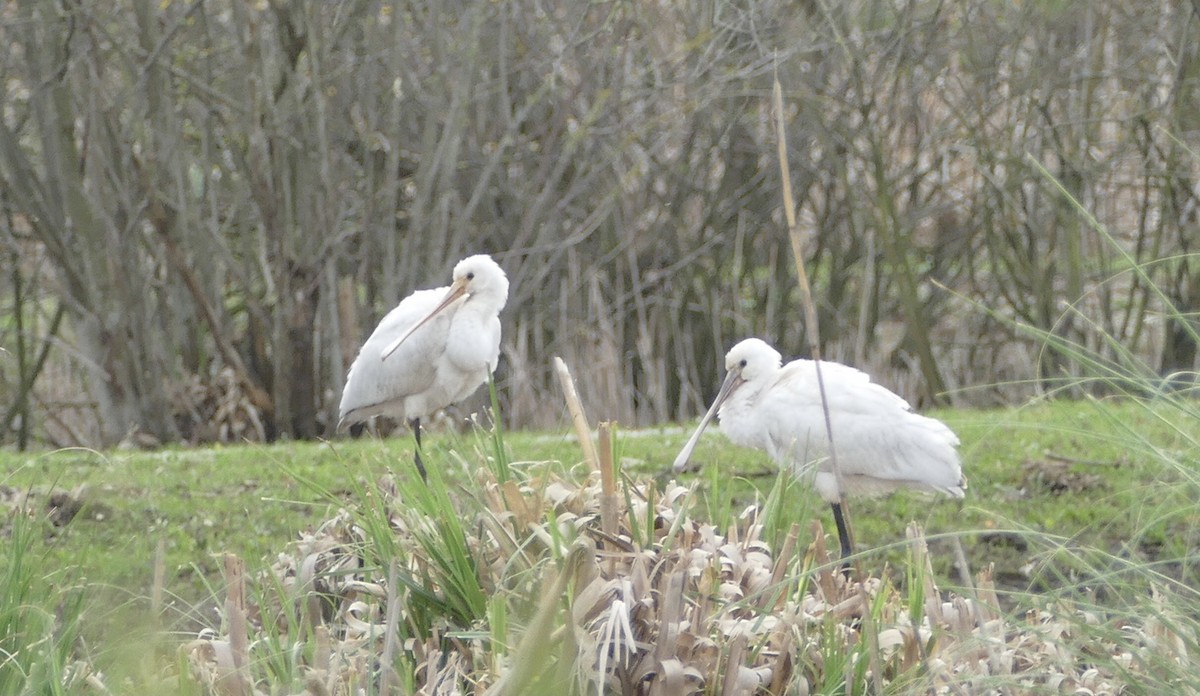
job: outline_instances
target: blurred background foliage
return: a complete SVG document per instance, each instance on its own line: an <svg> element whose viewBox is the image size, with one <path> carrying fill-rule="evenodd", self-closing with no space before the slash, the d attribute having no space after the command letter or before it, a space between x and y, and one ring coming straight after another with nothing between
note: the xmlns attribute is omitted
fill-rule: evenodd
<svg viewBox="0 0 1200 696"><path fill-rule="evenodd" d="M562 420L549 357L559 354L572 366L593 417L637 426L693 417L713 395L725 349L747 334L766 337L792 358L806 345L784 222L770 96L773 79L783 86L791 175L819 308L823 356L859 366L918 405L991 405L1058 389L1087 390L1078 356L1145 363L1171 386L1195 379L1200 291L1197 222L1200 116L1200 3L1163 0L1135 5L1074 0L1020 2L911 0L543 3L536 0L216 0L15 0L0 7L0 438L19 447L330 437L346 368L373 325L415 288L448 284L452 263L469 253L491 252L512 280L497 387L509 427L539 427Z"/></svg>

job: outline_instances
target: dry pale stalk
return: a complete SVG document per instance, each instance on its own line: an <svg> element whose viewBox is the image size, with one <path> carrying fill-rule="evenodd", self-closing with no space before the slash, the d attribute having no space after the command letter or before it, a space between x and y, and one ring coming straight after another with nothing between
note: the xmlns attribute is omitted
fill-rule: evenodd
<svg viewBox="0 0 1200 696"><path fill-rule="evenodd" d="M383 652L381 660L380 694L386 695L392 693L392 683L397 679L393 666L398 647L399 634L400 604L398 589L398 579L397 561L394 557L389 563L387 594L386 633Z"/></svg>
<svg viewBox="0 0 1200 696"><path fill-rule="evenodd" d="M926 612L932 625L940 625L943 621L942 604L939 591L935 583L931 564L928 553L927 543L921 527L914 522L908 525L906 532L912 551L912 562L915 572L920 574L924 585L923 589Z"/></svg>
<svg viewBox="0 0 1200 696"><path fill-rule="evenodd" d="M223 557L225 577L227 585L227 596L225 602L225 610L228 623L229 641L233 671L222 680L223 688L232 696L247 696L250 692L249 680L246 671L249 661L246 613L244 564L240 558L233 554L227 553Z"/></svg>
<svg viewBox="0 0 1200 696"><path fill-rule="evenodd" d="M826 601L831 602L835 601L837 594L836 586L830 566L830 561L825 542L823 527L819 520L812 520L811 527L813 540L811 550L813 561L818 567L817 576L817 582Z"/></svg>
<svg viewBox="0 0 1200 696"><path fill-rule="evenodd" d="M609 578L616 574L616 554L621 550L612 540L616 539L619 531L618 522L618 502L615 490L615 465L612 448L612 423L605 421L598 425L599 461L601 477L601 493L599 500L601 527L608 541L606 544L612 552L609 556L607 567Z"/></svg>
<svg viewBox="0 0 1200 696"><path fill-rule="evenodd" d="M582 404L577 393L573 379L565 362L560 357L554 356L554 362L557 376L563 389L569 411L587 463L591 471L596 471L598 467L598 457L591 438L590 429Z"/></svg>
<svg viewBox="0 0 1200 696"><path fill-rule="evenodd" d="M792 648L794 641L792 631L782 628L776 632L776 639L775 648L778 653L772 669L772 679L768 689L770 694L781 694L785 692L785 688L793 673L791 657Z"/></svg>
<svg viewBox="0 0 1200 696"><path fill-rule="evenodd" d="M743 656L748 640L745 633L739 633L734 638L729 648L723 685L720 693L724 696L730 696L741 693L739 686L739 679Z"/></svg>
<svg viewBox="0 0 1200 696"><path fill-rule="evenodd" d="M764 608L777 610L783 606L787 598L788 592L781 585L787 570L790 565L798 541L799 529L799 523L793 523L781 549L776 557L771 579L771 587L777 589L778 593L774 595L774 601L769 603L765 600L772 598L770 594L764 595Z"/></svg>
<svg viewBox="0 0 1200 696"><path fill-rule="evenodd" d="M615 488L615 463L613 458L612 437L612 424L606 420L598 425L598 444L601 481L601 494L599 502L600 506L602 530L611 537L615 537L618 532L618 517L617 498Z"/></svg>
<svg viewBox="0 0 1200 696"><path fill-rule="evenodd" d="M862 583L855 583L863 608L861 617L863 632L867 640L869 665L874 692L878 694L883 693L883 674L878 635L879 628L876 624L875 618L871 611L871 602L866 590Z"/></svg>
<svg viewBox="0 0 1200 696"><path fill-rule="evenodd" d="M660 618L660 624L655 656L658 662L663 663L677 656L678 641L682 619L683 609L683 593L686 577L686 568L676 568L667 579L667 590L662 600L663 609Z"/></svg>
<svg viewBox="0 0 1200 696"><path fill-rule="evenodd" d="M801 297L812 358L815 362L815 370L828 439L829 463L838 485L842 513L849 544L853 548L853 527L835 447L831 419L822 372L818 321L810 285L803 261L803 242L796 222L794 197L792 192L787 152L787 144L783 119L782 88L776 78L773 82L773 107L775 119L783 201L785 215ZM860 582L864 579L861 560L856 558L854 564L856 575Z"/></svg>
<svg viewBox="0 0 1200 696"><path fill-rule="evenodd" d="M162 604L164 589L166 568L165 555L166 555L164 539L160 538L157 543L155 552L153 572L153 581L151 595L151 611L157 621Z"/></svg>
<svg viewBox="0 0 1200 696"><path fill-rule="evenodd" d="M331 664L332 648L329 627L322 625L316 627L314 631L316 648L314 652L313 663L314 668L325 673L329 672Z"/></svg>
<svg viewBox="0 0 1200 696"><path fill-rule="evenodd" d="M957 535L950 539L954 552L955 566L960 575L963 585L968 588L974 588L969 564L961 540Z"/></svg>

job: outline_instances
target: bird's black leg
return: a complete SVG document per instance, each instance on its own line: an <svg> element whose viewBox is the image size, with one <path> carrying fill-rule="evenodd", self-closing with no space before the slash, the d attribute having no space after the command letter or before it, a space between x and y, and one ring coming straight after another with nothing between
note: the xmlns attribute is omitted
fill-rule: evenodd
<svg viewBox="0 0 1200 696"><path fill-rule="evenodd" d="M421 458L421 439L420 418L411 418L408 422L414 434L415 442L414 459L416 467L423 481L427 481L427 474Z"/></svg>
<svg viewBox="0 0 1200 696"><path fill-rule="evenodd" d="M839 537L841 549L841 556L843 560L843 571L847 571L849 567L849 561L847 560L853 553L851 546L849 533L840 503L832 503L833 514Z"/></svg>

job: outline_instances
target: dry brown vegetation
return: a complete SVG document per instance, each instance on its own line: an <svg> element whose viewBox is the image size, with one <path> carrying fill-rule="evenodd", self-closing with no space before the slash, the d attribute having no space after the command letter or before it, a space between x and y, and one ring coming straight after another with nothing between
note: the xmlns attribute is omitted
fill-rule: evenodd
<svg viewBox="0 0 1200 696"><path fill-rule="evenodd" d="M1198 83L1195 3L993 2L593 2L585 5L474 1L204 2L17 0L1 9L0 234L6 269L0 291L0 437L22 443L102 445L329 434L346 367L367 329L410 289L445 283L452 263L469 252L492 252L513 280L499 380L503 416L513 426L538 426L555 416L538 407L554 387L546 355L591 367L579 377L598 414L633 425L691 417L714 386L721 354L737 339L755 333L796 354L806 345L784 228L769 100L773 78L783 86L793 186L808 247L825 356L852 362L916 402L988 403L1020 397L1090 373L1075 357L1040 346L1063 340L1107 361L1131 356L1161 375L1196 370L1196 332L1186 319L1200 297L1196 259ZM1067 195L1095 214L1112 239L1091 228Z"/></svg>
<svg viewBox="0 0 1200 696"><path fill-rule="evenodd" d="M1141 679L1185 688L1175 675L1194 674L1194 636L1166 600L1139 618L1119 618L1084 603L1060 599L1016 616L1001 609L988 568L960 594L939 592L920 528L910 525L908 586L871 576L850 581L827 555L820 523L814 523L809 547L798 546L798 524L775 549L762 537L764 510L750 509L726 531L690 517L693 490L674 484L630 483L606 521L604 476L597 473L579 484L553 476L501 482L481 469L458 508L468 512L460 528L418 509L412 488L398 495L394 481L383 482L374 512L344 512L289 547L265 577L248 579L236 559L227 559L229 588L222 633L196 639L181 647L189 677L211 694L305 693L649 694L966 693L1128 694ZM489 597L477 616L463 616L447 610L472 582ZM457 534L470 555L469 578L454 577L445 554ZM382 524L397 553L389 560L373 530ZM281 655L301 656L285 673L267 668Z"/></svg>

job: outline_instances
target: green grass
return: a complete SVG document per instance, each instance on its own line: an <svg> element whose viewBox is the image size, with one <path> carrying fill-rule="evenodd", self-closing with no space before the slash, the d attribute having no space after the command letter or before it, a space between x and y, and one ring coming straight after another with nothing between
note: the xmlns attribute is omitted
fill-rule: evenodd
<svg viewBox="0 0 1200 696"><path fill-rule="evenodd" d="M66 527L45 524L37 544L53 565L74 568L89 584L119 588L139 597L150 593L156 544L165 544L166 588L188 605L204 600L220 574L219 553L228 551L248 559L271 558L289 541L333 515L341 501L351 501L386 471L411 478L411 438L217 447L194 450L100 453L78 450L33 454L0 453L5 485L19 491L32 490L42 502L48 489L78 489L85 506ZM1187 502L1159 484L1180 480L1179 470L1159 465L1156 452L1135 446L1121 427L1135 430L1166 451L1185 448L1181 431L1137 403L1054 402L1012 410L936 412L960 434L969 490L964 504L913 494L853 502L855 531L860 550L902 543L905 523L917 520L931 536L964 531L980 532L965 539L975 567L990 560L1015 577L1026 560L1021 541L1000 532L1018 529L1070 538L1076 542L1143 559L1182 558L1197 542L1187 517L1162 516L1163 504ZM733 446L718 432L707 433L693 458L703 469L682 479L699 478L699 494L709 519L726 522L754 502L762 503L775 482L776 469L764 453ZM669 478L669 465L688 434L681 427L620 434L617 454L629 474ZM579 448L565 426L562 433L507 433L505 440L512 467L578 466ZM434 433L426 439L435 459L453 449L472 461L489 456L493 443L473 435ZM803 518L814 517L833 530L828 508L796 486ZM903 557L897 549L888 560Z"/></svg>
<svg viewBox="0 0 1200 696"><path fill-rule="evenodd" d="M104 453L76 450L35 454L0 453L4 485L12 492L28 492L40 512L51 489L76 490L85 505L70 523L58 527L40 514L10 519L5 528L11 550L0 563L11 591L25 593L4 603L46 618L76 605L78 643L95 651L95 662L129 683L148 688L162 671L154 666L172 658L171 647L150 637L161 626L185 641L203 627L221 627L217 607L224 596L220 554L229 551L247 560L251 575L267 566L302 532L312 530L344 507L354 511L367 533L368 562L384 567L406 549L390 548L387 523L373 514L368 499L376 481L390 472L414 511L439 519L443 531L478 512L473 474L481 465L527 473L549 468L577 481L583 477L579 448L565 423L561 433L506 433L501 440L486 433L431 433L426 439L427 461L442 462L444 484L422 499L412 463L411 438ZM916 520L928 533L935 576L943 589L959 584L948 536L962 540L972 572L994 563L998 587L1011 607L1036 605L1038 594L1078 582L1081 574L1120 573L1124 561L1195 586L1189 551L1196 547L1199 516L1190 497L1195 469L1194 413L1132 402L1060 402L993 411L935 412L959 433L970 488L964 503L910 494L853 503L855 531L864 564L876 576L886 571L902 586L906 576L905 525ZM766 454L733 446L716 431L705 435L692 460L703 469L682 479L696 485L697 515L726 527L753 503L772 509L765 538L777 549L792 521L801 523L800 547L808 546L811 518L833 530L828 508L800 485L782 486ZM482 622L503 635L507 609L474 583L465 552L452 532L422 541L428 558L449 560L428 565L430 576L406 578L408 601L425 601L427 621L403 630L422 633L444 614L464 626ZM683 427L619 434L616 454L628 476L670 479L669 466L688 433ZM149 613L156 549L164 548L165 600L160 616ZM456 592L424 596L419 588L431 580ZM112 636L143 636L153 660L136 641L111 641Z"/></svg>

